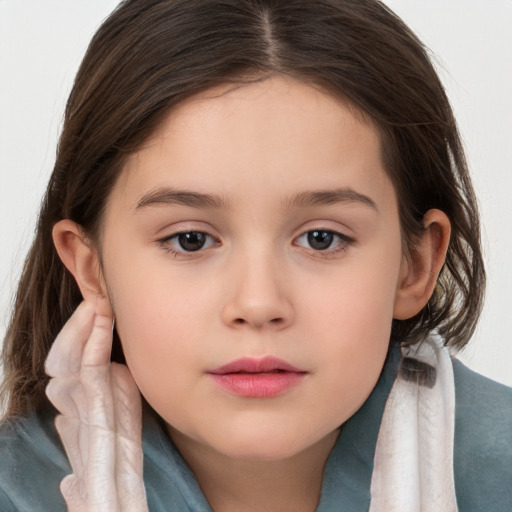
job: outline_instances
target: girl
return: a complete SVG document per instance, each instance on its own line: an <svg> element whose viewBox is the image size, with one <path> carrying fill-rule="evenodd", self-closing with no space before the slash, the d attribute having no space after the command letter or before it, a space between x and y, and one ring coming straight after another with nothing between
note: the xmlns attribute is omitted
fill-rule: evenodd
<svg viewBox="0 0 512 512"><path fill-rule="evenodd" d="M463 346L473 332L481 306L484 281L476 204L450 105L421 44L402 22L378 1L356 0L129 0L121 3L96 34L84 59L69 100L55 168L42 207L35 241L25 265L4 347L6 415L1 431L0 510L140 511L181 510L399 511L508 510L512 505L512 394L508 389L476 376L448 355Z"/></svg>

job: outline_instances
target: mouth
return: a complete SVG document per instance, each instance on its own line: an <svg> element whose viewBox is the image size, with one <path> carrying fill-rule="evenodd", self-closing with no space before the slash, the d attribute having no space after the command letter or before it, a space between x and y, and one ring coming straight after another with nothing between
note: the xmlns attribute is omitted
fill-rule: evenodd
<svg viewBox="0 0 512 512"><path fill-rule="evenodd" d="M218 385L232 394L249 398L270 398L280 395L299 384L308 373L280 359L272 357L266 357L261 359L249 358L243 358L207 372Z"/></svg>

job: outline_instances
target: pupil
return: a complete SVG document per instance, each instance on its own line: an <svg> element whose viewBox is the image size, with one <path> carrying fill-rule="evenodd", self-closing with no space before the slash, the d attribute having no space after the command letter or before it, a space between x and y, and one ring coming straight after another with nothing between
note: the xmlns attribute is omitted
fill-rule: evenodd
<svg viewBox="0 0 512 512"><path fill-rule="evenodd" d="M315 231L308 232L308 242L313 249L320 250L324 250L330 247L332 243L333 239L333 233L326 231Z"/></svg>
<svg viewBox="0 0 512 512"><path fill-rule="evenodd" d="M206 239L205 234L200 232L190 232L186 233L182 233L178 235L178 241L182 249L189 251L196 251L200 249L204 246Z"/></svg>

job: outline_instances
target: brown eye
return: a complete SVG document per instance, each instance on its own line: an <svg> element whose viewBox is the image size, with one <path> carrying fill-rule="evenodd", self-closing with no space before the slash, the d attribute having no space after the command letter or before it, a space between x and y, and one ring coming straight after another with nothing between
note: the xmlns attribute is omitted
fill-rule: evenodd
<svg viewBox="0 0 512 512"><path fill-rule="evenodd" d="M187 232L176 235L176 240L182 250L189 252L197 251L203 248L207 240L208 235L206 233L198 232Z"/></svg>
<svg viewBox="0 0 512 512"><path fill-rule="evenodd" d="M307 232L307 239L308 243L312 249L319 250L325 250L329 248L332 244L334 240L335 235L333 232L322 230L316 230Z"/></svg>
<svg viewBox="0 0 512 512"><path fill-rule="evenodd" d="M339 253L348 249L351 245L355 244L355 240L353 238L338 232L327 229L313 229L305 232L294 240L294 245L308 249L315 254L325 256L334 256Z"/></svg>
<svg viewBox="0 0 512 512"><path fill-rule="evenodd" d="M177 258L194 258L202 255L205 250L221 245L219 240L209 233L201 231L183 231L181 232L176 232L157 241L158 245L162 247L166 252L173 254Z"/></svg>

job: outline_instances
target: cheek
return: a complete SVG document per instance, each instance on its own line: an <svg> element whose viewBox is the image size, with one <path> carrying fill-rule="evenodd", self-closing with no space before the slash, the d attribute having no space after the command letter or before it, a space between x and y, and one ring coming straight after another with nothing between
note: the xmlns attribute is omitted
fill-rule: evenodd
<svg viewBox="0 0 512 512"><path fill-rule="evenodd" d="M303 304L304 309L303 314L310 317L309 324L314 325L313 317L322 318L322 324L326 329L340 332L352 337L359 332L355 338L370 343L372 339L388 336L391 323L400 267L400 256L382 254L374 258L365 258L357 255L349 262L335 273L327 275L321 280L311 280L304 284L302 296L305 298ZM395 262L389 265L389 261Z"/></svg>
<svg viewBox="0 0 512 512"><path fill-rule="evenodd" d="M153 272L132 266L129 280L122 278L123 272L121 266L109 274L108 284L116 321L116 328L120 337L127 364L142 393L150 403L159 402L164 398L169 401L179 400L179 396L169 396L169 389L179 390L193 375L187 374L188 368L201 368L201 356L204 352L201 348L208 334L208 326L211 325L212 313L208 305L216 303L203 292L198 294L189 281L183 283L178 279L166 279L162 272Z"/></svg>
<svg viewBox="0 0 512 512"><path fill-rule="evenodd" d="M374 260L370 266L361 260L359 265L353 265L349 273L340 272L335 286L309 286L308 293L311 300L303 304L304 330L316 341L311 354L325 370L324 390L333 390L334 396L329 395L332 404L337 404L333 413L347 418L359 408L372 390L381 372L389 345L393 312L393 306L399 269L398 265L390 266Z"/></svg>

